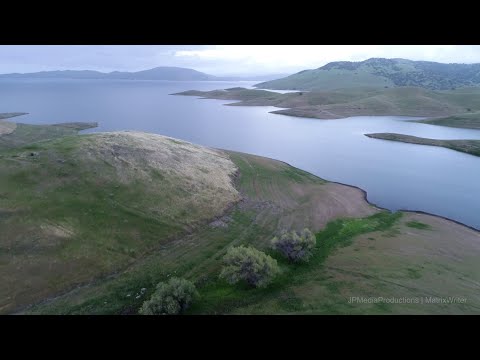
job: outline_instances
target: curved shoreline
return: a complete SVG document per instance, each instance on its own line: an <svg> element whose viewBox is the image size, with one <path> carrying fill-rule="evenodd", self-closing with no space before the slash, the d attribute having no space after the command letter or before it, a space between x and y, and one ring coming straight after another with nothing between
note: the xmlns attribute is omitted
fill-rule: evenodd
<svg viewBox="0 0 480 360"><path fill-rule="evenodd" d="M176 93L168 94L178 96L190 96L202 100L213 100L234 101L223 106L243 106L247 107L258 106L271 106L279 109L270 111L269 113L280 115L311 119L328 120L333 120L361 116L392 116L416 118L419 120L433 120L437 118L441 118L452 115L448 113L437 113L439 111L425 110L411 109L403 110L411 113L403 114L389 114L379 111L348 107L341 107L334 109L322 109L321 107L328 104L316 104L318 105L307 104L292 106L279 106L279 103L272 103L271 99L259 98L243 98L234 94L228 94L228 91L235 91L240 89L248 91L261 91L273 93L277 95L288 95L292 93L278 93L271 91L271 89L253 89L241 88L235 89L200 90L188 90ZM347 105L355 101L345 102L329 104L332 105ZM300 90L291 92L294 93L304 93ZM218 92L223 92L219 96Z"/></svg>
<svg viewBox="0 0 480 360"><path fill-rule="evenodd" d="M475 232L480 233L480 229L471 226L456 220L440 215L435 214L420 210L397 209L395 212L416 213L416 214L427 215L439 218L456 223L457 224L468 228L475 231ZM333 181L329 181L329 182L338 184L358 189L363 193L365 201L371 205L381 210L386 210L392 212L394 212L388 208L384 208L369 201L368 199L368 195L367 191L356 186L338 182Z"/></svg>
<svg viewBox="0 0 480 360"><path fill-rule="evenodd" d="M456 220L439 215L427 212L420 210L411 210L399 209L398 211L422 214L436 217L444 219L466 227L477 232L480 232L480 228L476 228ZM329 180L320 177L305 170L298 168L299 169L307 172L312 175L329 182L351 187L360 190L363 194L365 201L369 204L381 210L385 210L392 211L392 210L379 206L373 203L368 200L368 193L363 189L357 186ZM437 118L439 116L420 116L398 115L366 115L369 116L394 116L415 118L417 117L423 120L428 120ZM277 111L283 111L281 110L276 110L268 112L269 113L277 115L283 115L296 117L310 119L315 117L302 116L289 114L285 114ZM231 103L237 106L243 106L248 107L253 105L248 105L242 104L242 100L236 100L218 99L216 100L236 101L240 101L236 103ZM267 157L266 156L256 155L269 159L278 161L283 163L289 166L296 168L296 167L284 161ZM217 99L212 97L203 97L197 94L197 99ZM255 105L258 106L269 106L278 107L273 105ZM364 115L351 115L348 117L361 116L366 116ZM172 95L184 95L179 93L169 94ZM335 120L333 119L322 119L325 120ZM287 110L293 109L295 108L287 108ZM222 104L225 106L230 104ZM220 150L226 150L224 149L217 149ZM416 121L415 119L410 121Z"/></svg>
<svg viewBox="0 0 480 360"><path fill-rule="evenodd" d="M368 195L367 191L357 186L335 181L331 181L327 179L323 178L308 171L298 168L299 169L305 171L313 176L331 183L333 183L357 189L361 191L366 202L377 209L391 211L390 209L382 207L368 200ZM470 229L480 233L480 228L476 228L456 220L440 215L435 214L420 210L414 210L400 209L395 211L400 211L410 213L414 213L433 216L449 221L456 223L456 224L464 226ZM253 155L263 157L272 160L278 161L287 165L296 169L297 167L290 164L282 160L270 158L265 156L258 155L252 154ZM19 115L13 115L12 117L20 116L30 114L28 113L14 113ZM94 127L98 127L98 123L94 123L97 125ZM214 148L220 150L225 150L227 149L222 149ZM269 112L274 114L276 112ZM264 104L259 106L265 106ZM210 98L204 98L207 99L212 99ZM279 115L284 115L280 114L276 113ZM296 117L301 117L300 115Z"/></svg>
<svg viewBox="0 0 480 360"><path fill-rule="evenodd" d="M258 155L254 155L283 163L291 167L299 169L308 173L318 178L327 182L341 185L356 189L360 191L363 195L365 201L370 205L380 210L383 210L393 212L399 211L409 213L414 213L431 216L443 219L457 224L468 228L480 234L480 230L474 227L453 219L440 215L435 214L420 210L416 210L400 209L393 211L387 208L382 207L368 200L368 195L367 191L357 186L339 182L335 181L331 181L321 177L308 171L304 170L292 165L285 161L264 156ZM222 150L221 148L217 150Z"/></svg>

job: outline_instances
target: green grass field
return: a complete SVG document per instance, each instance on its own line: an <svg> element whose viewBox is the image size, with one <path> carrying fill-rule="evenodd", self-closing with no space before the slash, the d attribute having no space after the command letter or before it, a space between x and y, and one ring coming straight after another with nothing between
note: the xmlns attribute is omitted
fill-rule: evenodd
<svg viewBox="0 0 480 360"><path fill-rule="evenodd" d="M427 215L381 211L368 204L360 190L326 181L282 162L251 155L205 148L179 140L150 134L125 132L59 136L58 128L19 129L17 144L23 144L20 138L36 139L35 130L44 131L43 140L28 144L0 148L0 312L34 314L136 314L143 301L151 295L156 284L173 276L188 278L196 284L201 297L189 310L189 314L371 314L420 313L480 313L478 257L480 253L479 232L447 220ZM222 257L230 246L251 245L268 253L278 259L283 273L266 289L250 289L241 284L232 286L219 279ZM300 229L307 226L316 232L317 245L310 262L291 266L270 249L270 239L282 229ZM466 304L416 306L409 304L350 304L349 299L354 296L466 296Z"/></svg>

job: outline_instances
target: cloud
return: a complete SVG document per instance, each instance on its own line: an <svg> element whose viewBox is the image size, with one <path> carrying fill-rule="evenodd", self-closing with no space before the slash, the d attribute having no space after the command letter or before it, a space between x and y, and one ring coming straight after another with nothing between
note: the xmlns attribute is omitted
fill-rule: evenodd
<svg viewBox="0 0 480 360"><path fill-rule="evenodd" d="M72 69L79 70L119 71L136 71L161 66L174 66L174 53L180 49L193 49L189 46L155 45L149 46L141 45L27 45L0 45L0 73L19 72L25 72ZM178 63L182 63L181 59Z"/></svg>
<svg viewBox="0 0 480 360"><path fill-rule="evenodd" d="M434 45L282 45L50 45L46 46L38 45L2 45L0 49L0 73L74 69L79 70L89 69L103 71L136 71L161 66L177 66L191 68L215 75L267 74L292 73L306 69L317 68L333 61L359 61L374 57L399 58L444 62L480 63L480 46Z"/></svg>
<svg viewBox="0 0 480 360"><path fill-rule="evenodd" d="M316 68L333 61L361 61L372 57L405 58L416 60L421 60L445 62L458 62L465 63L480 62L480 46L432 45L426 46L420 45L288 45L225 45L207 49L181 50L175 52L175 58L189 58L200 66L206 66L213 61L222 65L223 70L251 71L254 69L271 72L292 72L310 68Z"/></svg>

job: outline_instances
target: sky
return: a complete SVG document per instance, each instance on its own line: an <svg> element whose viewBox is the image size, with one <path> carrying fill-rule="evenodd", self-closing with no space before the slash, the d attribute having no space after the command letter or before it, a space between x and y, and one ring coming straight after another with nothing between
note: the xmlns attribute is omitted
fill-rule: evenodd
<svg viewBox="0 0 480 360"><path fill-rule="evenodd" d="M361 61L372 57L401 58L449 63L480 63L480 46L476 45L0 45L0 73L27 72L58 70L95 70L104 72L117 71L138 71L160 66L170 66L187 67L216 76L286 74L290 74L306 69L317 68L333 61Z"/></svg>

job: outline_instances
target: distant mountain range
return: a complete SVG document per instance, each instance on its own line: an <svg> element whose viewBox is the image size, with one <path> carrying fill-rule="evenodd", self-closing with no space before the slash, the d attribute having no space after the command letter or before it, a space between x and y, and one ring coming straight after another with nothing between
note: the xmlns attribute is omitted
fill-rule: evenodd
<svg viewBox="0 0 480 360"><path fill-rule="evenodd" d="M449 90L459 87L480 86L480 64L448 64L442 63L401 59L372 58L361 62L349 62L345 61L329 63L317 69L307 70L282 78L257 84L255 87L267 89L304 90L328 90L358 87L396 87L407 86L420 87L435 90Z"/></svg>
<svg viewBox="0 0 480 360"><path fill-rule="evenodd" d="M215 76L187 68L175 67L161 67L135 72L125 72L115 71L107 73L89 70L77 70L47 71L27 73L0 74L0 79L19 79L23 78L42 79L56 78L61 79L108 79L131 80L159 80L182 81L263 81L255 85L256 88L286 90L330 90L354 88L366 88L419 87L434 90L449 90L462 87L480 86L480 64L446 64L442 63L401 59L372 58L361 62L350 62L346 61L332 62L314 70L304 70L289 76L282 74L275 74L256 76Z"/></svg>
<svg viewBox="0 0 480 360"><path fill-rule="evenodd" d="M157 67L152 69L135 72L121 72L117 71L106 73L89 70L75 70L53 71L46 71L30 73L22 73L0 74L0 79L32 78L39 79L55 78L62 79L111 79L134 80L160 80L183 81L240 81L244 80L259 81L269 80L285 76L285 74L278 74L258 76L242 76L220 77L211 75L187 68L175 67Z"/></svg>

